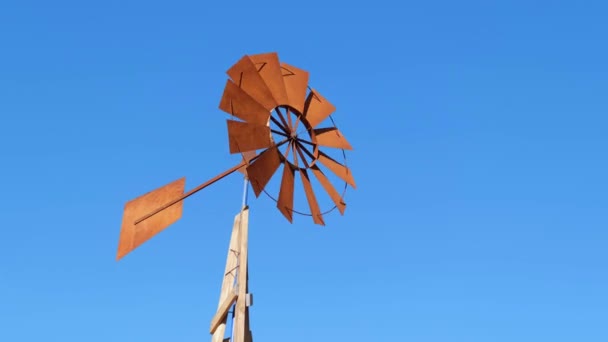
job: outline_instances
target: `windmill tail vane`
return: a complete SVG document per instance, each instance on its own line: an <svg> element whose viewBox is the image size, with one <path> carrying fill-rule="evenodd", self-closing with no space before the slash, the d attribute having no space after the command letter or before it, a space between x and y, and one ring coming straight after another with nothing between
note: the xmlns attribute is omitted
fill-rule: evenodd
<svg viewBox="0 0 608 342"><path fill-rule="evenodd" d="M218 108L231 116L227 121L229 150L230 154L241 154L241 162L185 193L185 178L181 178L127 202L124 209L117 253L117 260L122 258L148 240L181 218L184 200L214 183L237 171L243 173L245 177L243 208L235 219L228 256L226 277L236 269L240 270L236 277L237 290L225 277L218 308L211 325L212 341L223 342L227 309L234 306L235 341L241 342L250 341L248 306L252 299L247 292L247 227L248 223L247 188L249 182L256 198L265 193L276 202L277 208L288 221L293 222L293 213L311 216L315 224L324 225L323 215L331 210L322 212L311 181L312 174L336 209L343 215L345 210L344 193L339 193L323 170L327 170L344 183L344 189L356 186L352 173L345 163L336 161L330 154L330 150L340 150L345 158L344 150L352 150L352 146L335 125L331 115L337 109L317 91L308 85L309 73L292 65L280 62L276 52L244 56L227 71L228 77ZM294 208L294 188L298 178L305 194L309 213L304 213ZM277 198L269 193L269 181L282 165ZM329 118L332 123L328 126L321 126ZM230 251L239 251L238 256Z"/></svg>

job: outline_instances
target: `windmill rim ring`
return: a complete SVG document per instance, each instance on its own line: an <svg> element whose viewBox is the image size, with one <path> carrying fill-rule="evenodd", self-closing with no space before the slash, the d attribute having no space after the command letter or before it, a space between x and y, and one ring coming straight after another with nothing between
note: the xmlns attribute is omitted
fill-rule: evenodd
<svg viewBox="0 0 608 342"><path fill-rule="evenodd" d="M312 213L308 213L302 212L293 208L288 208L292 212L303 216L307 216L312 217ZM344 200L348 187L348 183L344 181L344 186L343 190L341 194L341 199ZM263 191L268 197L276 203L279 201L273 196L264 188ZM283 158L285 162L290 164L290 166L299 171L309 169L305 168L297 167L287 160ZM338 207L335 204L333 207L321 213L323 216L332 212ZM347 166L347 160L346 153L344 149L340 149L342 153L344 164L344 166ZM331 114L328 118L330 119L334 128L338 128ZM307 122L301 121L307 125L307 131L312 132L312 127L311 129ZM316 155L318 158L318 148L315 143L315 146ZM302 115L296 111L294 112L298 115ZM276 108L281 107L280 105ZM303 115L302 119L304 119ZM270 124L270 118L269 121Z"/></svg>
<svg viewBox="0 0 608 342"><path fill-rule="evenodd" d="M295 163L284 155L281 156L281 160L289 164L293 169L302 171L309 169L315 165L319 157L319 148L317 142L316 134L304 114L303 114L296 109L286 104L281 104L272 109L269 114L267 125L271 130L271 140L276 146L276 141L272 135L273 133L285 136L290 141L290 145L294 141L293 154L295 154L297 149L301 159L304 159L302 150L310 161L304 162L302 166L296 161L299 159L291 157ZM300 122L308 134L310 142L298 138L297 127ZM293 114L297 119L296 123L292 125L291 114ZM312 145L312 152L305 148L303 144ZM283 132L272 130L272 123ZM285 120L283 114L287 115L289 120ZM286 110L284 114L280 109ZM296 143L299 147L295 147Z"/></svg>

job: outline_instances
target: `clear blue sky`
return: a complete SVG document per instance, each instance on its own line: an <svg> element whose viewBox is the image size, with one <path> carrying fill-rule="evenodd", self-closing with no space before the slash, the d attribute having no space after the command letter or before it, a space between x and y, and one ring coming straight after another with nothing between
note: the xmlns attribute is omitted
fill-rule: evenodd
<svg viewBox="0 0 608 342"><path fill-rule="evenodd" d="M239 158L228 154L225 115L218 107L228 68L244 54L278 51L282 60L310 71L312 84L339 108L334 117L356 150L348 155L359 189L348 193L346 216L330 215L323 229L300 217L290 226L266 197L252 201L250 255L253 329L255 341L366 341L467 342L608 341L607 206L608 90L607 8L603 1L371 1L364 4L317 1L294 2L126 1L3 1L0 9L0 341L123 342L204 341L217 302L232 220L239 208L242 182L236 174L186 202L184 218L118 263L114 261L124 202L184 175L190 188L234 164Z"/></svg>

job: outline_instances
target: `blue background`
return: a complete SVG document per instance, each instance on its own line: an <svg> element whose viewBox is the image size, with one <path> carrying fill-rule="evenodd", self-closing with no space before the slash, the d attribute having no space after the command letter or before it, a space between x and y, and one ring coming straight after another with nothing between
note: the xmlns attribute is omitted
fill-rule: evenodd
<svg viewBox="0 0 608 342"><path fill-rule="evenodd" d="M607 206L608 48L607 6L601 1L500 1L351 2L65 1L3 1L0 9L0 341L205 341L216 306L232 221L240 206L242 181L236 174L186 201L184 218L118 263L114 260L124 202L185 175L188 189L239 161L228 152L224 113L217 108L226 78L225 70L245 54L278 51L282 60L311 72L311 84L339 108L333 118L356 149L347 155L359 188L347 194L347 215L330 214L324 229L299 216L290 226L266 197L251 201L250 248L251 291L256 295L251 320L255 341L586 341L608 341Z"/></svg>

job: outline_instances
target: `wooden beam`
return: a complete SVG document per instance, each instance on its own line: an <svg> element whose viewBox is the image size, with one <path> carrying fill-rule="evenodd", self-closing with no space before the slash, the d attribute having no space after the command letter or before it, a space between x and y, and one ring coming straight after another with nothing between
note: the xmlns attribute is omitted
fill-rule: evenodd
<svg viewBox="0 0 608 342"><path fill-rule="evenodd" d="M235 289L233 285L236 279L238 260L239 238L241 222L241 213L235 215L231 237L228 249L226 263L218 305L218 312L222 305L231 294L235 293ZM223 342L225 337L226 325L227 318L225 316L220 322L214 333L213 332L211 342Z"/></svg>
<svg viewBox="0 0 608 342"><path fill-rule="evenodd" d="M212 334L214 333L221 323L223 323L226 316L232 304L236 301L238 297L236 293L232 293L232 295L226 298L211 321L210 332Z"/></svg>
<svg viewBox="0 0 608 342"><path fill-rule="evenodd" d="M233 342L246 342L246 327L247 323L246 319L247 315L246 299L246 295L248 291L248 286L247 282L248 274L248 223L249 209L245 209L241 211L240 224L239 258L238 287L238 298L235 306L234 329Z"/></svg>

